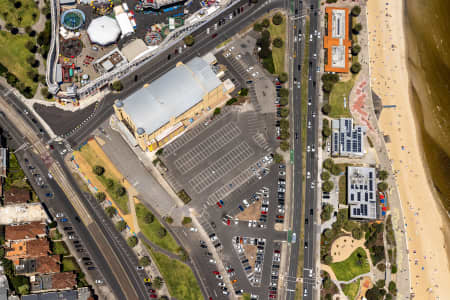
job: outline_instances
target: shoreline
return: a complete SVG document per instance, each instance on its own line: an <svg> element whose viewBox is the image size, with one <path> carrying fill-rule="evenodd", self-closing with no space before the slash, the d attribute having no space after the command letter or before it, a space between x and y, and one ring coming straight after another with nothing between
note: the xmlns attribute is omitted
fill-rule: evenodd
<svg viewBox="0 0 450 300"><path fill-rule="evenodd" d="M393 169L402 204L407 236L409 263L411 279L411 292L419 299L430 299L438 297L444 299L446 295L450 294L448 284L450 280L446 242L448 241L448 220L442 210L443 206L440 198L435 190L424 154L418 117L414 104L408 70L408 57L406 49L406 19L406 3L402 1L384 0L386 1L372 0L368 2L369 11L369 32L372 76L371 81L372 88L382 100L383 104L395 104L398 108L390 109L384 109L378 122L382 132L391 137L391 142L386 144Z"/></svg>

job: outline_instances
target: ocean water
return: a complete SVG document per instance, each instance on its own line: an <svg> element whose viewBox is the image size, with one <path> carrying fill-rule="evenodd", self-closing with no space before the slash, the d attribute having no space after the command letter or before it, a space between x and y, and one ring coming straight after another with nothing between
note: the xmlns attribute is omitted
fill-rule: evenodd
<svg viewBox="0 0 450 300"><path fill-rule="evenodd" d="M411 90L411 98L419 127L423 153L431 179L440 197L445 208L450 212L450 18L450 0L404 0L405 6L405 28L408 57L408 66Z"/></svg>

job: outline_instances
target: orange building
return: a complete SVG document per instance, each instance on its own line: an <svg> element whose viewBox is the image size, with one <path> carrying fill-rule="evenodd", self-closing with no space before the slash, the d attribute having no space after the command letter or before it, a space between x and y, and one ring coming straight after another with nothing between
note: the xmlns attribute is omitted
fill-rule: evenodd
<svg viewBox="0 0 450 300"><path fill-rule="evenodd" d="M327 72L348 72L350 68L350 57L349 52L351 45L351 41L349 38L349 9L345 8L327 7L325 10L328 17L327 20L327 29L324 38L324 43L326 62L324 70Z"/></svg>

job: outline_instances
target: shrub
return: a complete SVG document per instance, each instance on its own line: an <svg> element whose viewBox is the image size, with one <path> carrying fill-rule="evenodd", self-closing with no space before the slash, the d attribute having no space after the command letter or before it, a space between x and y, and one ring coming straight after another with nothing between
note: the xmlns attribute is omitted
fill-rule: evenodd
<svg viewBox="0 0 450 300"><path fill-rule="evenodd" d="M214 110L213 115L215 116L220 114L221 112L221 108L220 107L216 107Z"/></svg>
<svg viewBox="0 0 450 300"><path fill-rule="evenodd" d="M282 83L284 83L288 81L288 74L285 72L281 73L278 77L279 81Z"/></svg>
<svg viewBox="0 0 450 300"><path fill-rule="evenodd" d="M107 216L111 218L117 214L117 212L116 208L113 207L113 206L109 206L105 208L105 212Z"/></svg>
<svg viewBox="0 0 450 300"><path fill-rule="evenodd" d="M328 138L331 134L332 133L330 128L328 127L324 127L322 131L322 133L323 137Z"/></svg>
<svg viewBox="0 0 450 300"><path fill-rule="evenodd" d="M14 4L14 6L17 10L18 9L22 7L22 3L20 1L16 1Z"/></svg>
<svg viewBox="0 0 450 300"><path fill-rule="evenodd" d="M382 191L386 191L388 187L388 184L385 182L380 182L379 184L378 182L377 188L378 186L378 190Z"/></svg>
<svg viewBox="0 0 450 300"><path fill-rule="evenodd" d="M385 280L379 280L376 282L376 286L381 289L382 288L384 288L385 284Z"/></svg>
<svg viewBox="0 0 450 300"><path fill-rule="evenodd" d="M123 90L123 85L121 81L117 80L113 82L111 86L111 88L115 91L119 91Z"/></svg>
<svg viewBox="0 0 450 300"><path fill-rule="evenodd" d="M192 218L188 217L184 217L182 221L183 226L184 225L191 224L192 222Z"/></svg>
<svg viewBox="0 0 450 300"><path fill-rule="evenodd" d="M321 218L322 222L325 222L331 219L332 213L334 209L333 205L327 203L327 204L324 205L321 214Z"/></svg>
<svg viewBox="0 0 450 300"><path fill-rule="evenodd" d="M322 90L326 93L329 93L327 94L331 93L333 87L333 83L328 81L327 81L325 82L324 82L322 86Z"/></svg>
<svg viewBox="0 0 450 300"><path fill-rule="evenodd" d="M106 194L103 192L97 192L95 195L96 200L100 202L103 202L106 198Z"/></svg>
<svg viewBox="0 0 450 300"><path fill-rule="evenodd" d="M324 166L322 167L330 171L334 165L334 163L332 159L331 158L327 158L329 159L324 160L322 165Z"/></svg>
<svg viewBox="0 0 450 300"><path fill-rule="evenodd" d="M6 68L3 64L1 64L0 62L0 75L2 75L8 72L7 66Z"/></svg>
<svg viewBox="0 0 450 300"><path fill-rule="evenodd" d="M331 107L328 103L326 104L322 107L322 110L323 114L328 115L331 111Z"/></svg>
<svg viewBox="0 0 450 300"><path fill-rule="evenodd" d="M278 48L282 48L284 43L282 39L280 38L275 38L272 43L274 47Z"/></svg>
<svg viewBox="0 0 450 300"><path fill-rule="evenodd" d="M120 220L122 221L117 222L115 226L116 226L116 229L120 232L121 232L126 229L127 225L127 224L124 220Z"/></svg>
<svg viewBox="0 0 450 300"><path fill-rule="evenodd" d="M396 274L397 272L397 265L396 264L392 264L391 267L391 272L392 274Z"/></svg>
<svg viewBox="0 0 450 300"><path fill-rule="evenodd" d="M276 13L272 18L272 23L275 25L280 25L283 21L283 17L280 13Z"/></svg>
<svg viewBox="0 0 450 300"><path fill-rule="evenodd" d="M353 56L357 56L360 53L361 49L360 45L356 44L357 45L352 46L351 51Z"/></svg>
<svg viewBox="0 0 450 300"><path fill-rule="evenodd" d="M137 237L133 236L132 236L128 238L127 241L128 246L132 248L136 246L138 244L138 240Z"/></svg>
<svg viewBox="0 0 450 300"><path fill-rule="evenodd" d="M280 105L285 106L288 104L288 98L286 97L282 97L280 100Z"/></svg>
<svg viewBox="0 0 450 300"><path fill-rule="evenodd" d="M330 173L326 172L328 171L324 171L320 174L322 175L320 176L323 181L328 181L330 178Z"/></svg>
<svg viewBox="0 0 450 300"><path fill-rule="evenodd" d="M384 272L385 272L386 268L386 265L384 263L380 263L376 266L379 271Z"/></svg>
<svg viewBox="0 0 450 300"><path fill-rule="evenodd" d="M195 43L195 40L193 36L191 35L189 35L184 38L184 43L188 46L190 47L191 46Z"/></svg>
<svg viewBox="0 0 450 300"><path fill-rule="evenodd" d="M332 174L336 176L341 174L342 172L342 171L341 167L337 165L333 165L330 171L331 173Z"/></svg>
<svg viewBox="0 0 450 300"><path fill-rule="evenodd" d="M272 52L269 48L265 47L262 47L259 53L259 57L263 59L265 59L271 57L272 53Z"/></svg>
<svg viewBox="0 0 450 300"><path fill-rule="evenodd" d="M274 160L276 164L284 163L283 162L284 160L282 156L278 153L274 153Z"/></svg>
<svg viewBox="0 0 450 300"><path fill-rule="evenodd" d="M356 62L352 64L351 68L351 72L355 74L358 74L361 70L361 64L358 62Z"/></svg>
<svg viewBox="0 0 450 300"><path fill-rule="evenodd" d="M144 215L143 219L144 221L144 223L149 224L151 224L154 220L154 215L152 213L148 212Z"/></svg>
<svg viewBox="0 0 450 300"><path fill-rule="evenodd" d="M48 89L47 87L42 87L40 91L41 95L45 98L49 98L49 94Z"/></svg>
<svg viewBox="0 0 450 300"><path fill-rule="evenodd" d="M355 16L356 17L360 15L361 11L361 10L360 6L354 6L351 11L352 16Z"/></svg>
<svg viewBox="0 0 450 300"><path fill-rule="evenodd" d="M329 181L325 181L322 185L322 190L325 192L331 192L331 190L332 190L334 186L333 182Z"/></svg>
<svg viewBox="0 0 450 300"><path fill-rule="evenodd" d="M174 220L173 219L172 217L168 216L165 218L166 223L171 224L172 224Z"/></svg>
<svg viewBox="0 0 450 300"><path fill-rule="evenodd" d="M324 256L324 263L328 265L330 265L332 263L332 259L331 255L328 254Z"/></svg>
<svg viewBox="0 0 450 300"><path fill-rule="evenodd" d="M150 265L151 263L151 261L149 257L147 256L143 256L143 257L139 259L139 265L144 267Z"/></svg>
<svg viewBox="0 0 450 300"><path fill-rule="evenodd" d="M267 18L263 20L261 24L262 24L262 26L266 28L270 26L270 23L269 18L268 20Z"/></svg>
<svg viewBox="0 0 450 300"><path fill-rule="evenodd" d="M120 186L116 187L116 194L120 197L125 195L126 193L126 189L122 186L118 185Z"/></svg>
<svg viewBox="0 0 450 300"><path fill-rule="evenodd" d="M114 181L112 179L108 178L106 181L106 184L107 188L112 188L114 185Z"/></svg>
<svg viewBox="0 0 450 300"><path fill-rule="evenodd" d="M238 101L237 98L232 98L226 102L226 105L231 105L237 102Z"/></svg>
<svg viewBox="0 0 450 300"><path fill-rule="evenodd" d="M352 232L352 236L353 238L358 240L362 238L362 230L358 227L356 228L355 228L350 232Z"/></svg>
<svg viewBox="0 0 450 300"><path fill-rule="evenodd" d="M389 292L393 295L395 296L397 293L396 283L394 281L390 281L388 287Z"/></svg>
<svg viewBox="0 0 450 300"><path fill-rule="evenodd" d="M384 170L380 170L377 175L378 175L378 178L383 181L387 179L388 177L388 172Z"/></svg>
<svg viewBox="0 0 450 300"><path fill-rule="evenodd" d="M239 95L244 97L248 95L248 88L243 88L239 91Z"/></svg>
<svg viewBox="0 0 450 300"><path fill-rule="evenodd" d="M280 114L282 118L286 118L289 114L289 109L285 108L282 108L280 112Z"/></svg>

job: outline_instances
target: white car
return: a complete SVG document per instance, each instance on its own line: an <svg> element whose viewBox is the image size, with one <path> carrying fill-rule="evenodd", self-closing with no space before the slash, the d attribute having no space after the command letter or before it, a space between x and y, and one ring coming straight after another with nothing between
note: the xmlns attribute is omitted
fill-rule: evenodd
<svg viewBox="0 0 450 300"><path fill-rule="evenodd" d="M261 207L261 211L264 212L268 212L268 207Z"/></svg>
<svg viewBox="0 0 450 300"><path fill-rule="evenodd" d="M252 226L255 227L257 227L257 221L255 220L252 221Z"/></svg>
<svg viewBox="0 0 450 300"><path fill-rule="evenodd" d="M310 146L308 144L307 148L307 152L310 152Z"/></svg>
<svg viewBox="0 0 450 300"><path fill-rule="evenodd" d="M269 192L269 188L267 187L262 187L261 191L264 193L265 193Z"/></svg>
<svg viewBox="0 0 450 300"><path fill-rule="evenodd" d="M139 270L144 270L144 267L142 266L137 266L136 269Z"/></svg>
<svg viewBox="0 0 450 300"><path fill-rule="evenodd" d="M218 285L220 287L225 287L226 286L225 283L221 282L219 282Z"/></svg>
<svg viewBox="0 0 450 300"><path fill-rule="evenodd" d="M278 211L278 213L283 214L284 214L285 210L283 208L279 208Z"/></svg>
<svg viewBox="0 0 450 300"><path fill-rule="evenodd" d="M285 176L286 174L286 172L284 171L279 171L279 176Z"/></svg>
<svg viewBox="0 0 450 300"><path fill-rule="evenodd" d="M252 222L250 219L248 222L248 227L251 228L252 226Z"/></svg>
<svg viewBox="0 0 450 300"><path fill-rule="evenodd" d="M316 113L312 113L312 117L315 118L316 117Z"/></svg>
<svg viewBox="0 0 450 300"><path fill-rule="evenodd" d="M310 179L311 175L311 174L308 170L307 175L307 179Z"/></svg>
<svg viewBox="0 0 450 300"><path fill-rule="evenodd" d="M240 59L242 56L243 55L239 54L236 56L236 59Z"/></svg>
<svg viewBox="0 0 450 300"><path fill-rule="evenodd" d="M64 214L60 212L61 213L57 213L56 216L57 218L61 218L64 217Z"/></svg>
<svg viewBox="0 0 450 300"><path fill-rule="evenodd" d="M95 280L95 283L98 284L103 284L104 281L102 280L97 280L99 279Z"/></svg>
<svg viewBox="0 0 450 300"><path fill-rule="evenodd" d="M214 264L216 264L216 261L213 259L209 259L209 263Z"/></svg>
<svg viewBox="0 0 450 300"><path fill-rule="evenodd" d="M229 295L229 292L224 290L221 292L225 295Z"/></svg>
<svg viewBox="0 0 450 300"><path fill-rule="evenodd" d="M278 192L280 192L284 193L286 191L285 188L279 187L278 190Z"/></svg>
<svg viewBox="0 0 450 300"><path fill-rule="evenodd" d="M229 52L228 52L223 56L228 57L231 55Z"/></svg>
<svg viewBox="0 0 450 300"><path fill-rule="evenodd" d="M242 201L245 207L249 207L249 202L245 199Z"/></svg>
<svg viewBox="0 0 450 300"><path fill-rule="evenodd" d="M224 278L220 275L216 275L216 277L217 279L221 280Z"/></svg>
<svg viewBox="0 0 450 300"><path fill-rule="evenodd" d="M310 129L312 126L310 121L308 121L308 127L306 128Z"/></svg>
<svg viewBox="0 0 450 300"><path fill-rule="evenodd" d="M315 147L316 146L312 145L311 150L313 152L315 152Z"/></svg>
<svg viewBox="0 0 450 300"><path fill-rule="evenodd" d="M315 185L313 181L311 184L311 189L314 189L315 187Z"/></svg>
<svg viewBox="0 0 450 300"><path fill-rule="evenodd" d="M193 232L197 232L198 230L198 229L194 227L190 227L190 231Z"/></svg>
<svg viewBox="0 0 450 300"><path fill-rule="evenodd" d="M60 153L60 155L64 156L63 155L67 152L67 149L63 149Z"/></svg>
<svg viewBox="0 0 450 300"><path fill-rule="evenodd" d="M229 51L231 51L235 49L235 47L233 46L229 48Z"/></svg>

